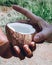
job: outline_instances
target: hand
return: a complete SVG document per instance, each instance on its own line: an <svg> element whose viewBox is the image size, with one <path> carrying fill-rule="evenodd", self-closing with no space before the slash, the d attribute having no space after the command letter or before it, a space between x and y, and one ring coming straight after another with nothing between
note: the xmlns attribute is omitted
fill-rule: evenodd
<svg viewBox="0 0 52 65"><path fill-rule="evenodd" d="M29 11L21 7L14 5L13 8L15 10L21 13L31 20L28 23L29 23L35 27L38 33L34 36L34 40L35 42L40 42L44 40L49 40L52 41L52 25L47 23L47 22L41 18L41 17L37 16ZM24 22L23 23L24 23ZM27 23L27 22L26 23Z"/></svg>
<svg viewBox="0 0 52 65"><path fill-rule="evenodd" d="M2 31L0 27L0 55L3 55L8 48L9 46L9 42L6 36Z"/></svg>
<svg viewBox="0 0 52 65"><path fill-rule="evenodd" d="M29 20L25 21L21 20L23 21L20 21L18 22L30 24L34 27L36 28L37 33L34 37L34 41L30 43L31 47L34 47L35 41L37 43L42 42L46 40L51 42L52 40L52 25L47 23L47 22L40 17L35 15L29 11L19 6L14 5L13 8L15 10L21 13L26 16ZM31 53L29 53L31 56L32 51L31 50L29 47L29 45L24 45L23 48L25 51L28 56L28 53L29 49L31 51ZM19 49L20 51L20 48L16 46L17 47L14 46L16 50L18 50ZM26 47L27 50L25 50ZM32 44L32 45L31 46L31 44ZM18 52L19 51L17 51L17 52ZM20 55L20 52L19 53Z"/></svg>
<svg viewBox="0 0 52 65"><path fill-rule="evenodd" d="M21 13L27 17L29 19L27 20L22 20L18 22L30 24L34 27L35 27L35 28L37 32L38 33L34 36L34 40L28 45L24 44L26 45L23 45L23 46L22 53L20 48L19 46L15 46L9 45L12 47L10 48L9 46L9 51L7 52L8 56L11 55L12 57L11 50L15 52L12 53L16 52L16 55L21 56L23 56L23 52L22 54L23 51L23 49L28 57L32 56L32 48L33 50L36 46L36 44L34 43L39 42L37 43L47 40L48 41L52 41L52 25L47 23L46 21L39 17L35 15L29 11L21 7L15 5L14 4L13 9ZM2 37L3 37L3 36L2 35ZM6 38L7 38L7 37L6 36ZM29 52L30 52L30 53L29 54ZM6 55L6 54L5 53L5 55ZM24 55L25 55L25 54L24 53Z"/></svg>

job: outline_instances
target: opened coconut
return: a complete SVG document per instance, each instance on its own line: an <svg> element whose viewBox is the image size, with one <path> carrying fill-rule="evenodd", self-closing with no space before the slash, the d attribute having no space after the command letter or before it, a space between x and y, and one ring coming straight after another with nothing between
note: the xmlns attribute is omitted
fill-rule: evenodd
<svg viewBox="0 0 52 65"><path fill-rule="evenodd" d="M8 23L6 26L6 30L7 36L9 40L12 44L13 45L17 45L22 46L24 44L30 44L33 39L35 32L35 30L31 25L22 23L16 23L18 22L14 23Z"/></svg>

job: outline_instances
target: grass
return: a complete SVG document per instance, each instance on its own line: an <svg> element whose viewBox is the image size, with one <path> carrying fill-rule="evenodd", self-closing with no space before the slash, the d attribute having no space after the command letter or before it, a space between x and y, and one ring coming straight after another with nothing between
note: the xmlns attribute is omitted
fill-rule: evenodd
<svg viewBox="0 0 52 65"><path fill-rule="evenodd" d="M10 6L14 4L16 4L28 9L29 10L33 13L41 17L50 23L52 23L52 0L0 0L0 5L6 6ZM23 18L25 18L24 15Z"/></svg>

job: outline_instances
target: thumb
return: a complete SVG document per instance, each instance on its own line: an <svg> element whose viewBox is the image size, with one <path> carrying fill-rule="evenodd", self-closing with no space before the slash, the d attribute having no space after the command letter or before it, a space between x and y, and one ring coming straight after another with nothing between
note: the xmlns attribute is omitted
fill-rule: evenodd
<svg viewBox="0 0 52 65"><path fill-rule="evenodd" d="M51 34L50 29L46 28L41 31L42 32L37 33L34 37L34 41L37 42L42 42L46 40L48 37L49 39L49 37Z"/></svg>

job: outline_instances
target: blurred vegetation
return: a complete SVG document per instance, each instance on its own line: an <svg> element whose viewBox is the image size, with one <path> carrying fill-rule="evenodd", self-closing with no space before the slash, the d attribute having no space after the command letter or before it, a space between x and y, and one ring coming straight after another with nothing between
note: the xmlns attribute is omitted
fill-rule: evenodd
<svg viewBox="0 0 52 65"><path fill-rule="evenodd" d="M51 24L52 20L52 0L0 0L0 5L6 6L10 6L14 4L16 4L28 9L29 10L35 14L50 22Z"/></svg>

